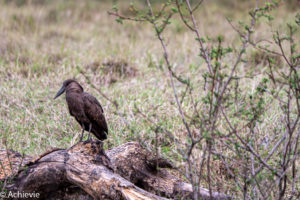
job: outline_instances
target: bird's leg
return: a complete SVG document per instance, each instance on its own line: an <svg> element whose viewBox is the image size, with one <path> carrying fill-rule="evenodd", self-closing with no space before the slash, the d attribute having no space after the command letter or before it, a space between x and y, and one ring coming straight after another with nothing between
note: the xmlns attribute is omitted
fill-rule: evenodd
<svg viewBox="0 0 300 200"><path fill-rule="evenodd" d="M90 123L89 126L89 131L88 138L88 142L90 139L90 134L92 127L92 123Z"/></svg>
<svg viewBox="0 0 300 200"><path fill-rule="evenodd" d="M83 135L85 128L84 124L82 124L82 133L80 139L80 143L82 141L83 137Z"/></svg>

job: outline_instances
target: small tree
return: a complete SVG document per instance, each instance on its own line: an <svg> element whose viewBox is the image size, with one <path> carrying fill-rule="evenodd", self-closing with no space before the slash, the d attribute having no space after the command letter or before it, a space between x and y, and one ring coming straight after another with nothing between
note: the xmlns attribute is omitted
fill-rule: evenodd
<svg viewBox="0 0 300 200"><path fill-rule="evenodd" d="M124 20L140 21L147 22L151 24L161 45L170 83L180 118L189 136L183 141L176 137L165 127L156 120L152 120L137 107L136 112L148 120L156 134L165 133L176 146L178 152L185 162L185 166L181 166L177 169L188 179L193 186L193 199L199 199L199 186L204 180L207 184L211 195L215 184L212 177L212 159L221 161L224 167L238 189L237 198L252 199L265 199L269 198L284 199L300 198L299 185L300 173L296 166L299 162L300 108L300 82L299 78L300 58L299 49L293 39L299 28L300 16L296 17L295 23L287 25L287 33L282 34L275 29L272 42L258 39L254 35L257 22L262 18L266 18L271 22L272 16L268 13L278 6L278 2L266 3L260 7L258 0L254 9L249 12L250 24L240 22L238 27L228 18L229 23L239 36L241 45L232 47L224 45L224 39L221 35L213 39L200 35L196 18L196 13L202 4L203 0L191 4L189 0L172 0L164 1L163 6L158 10L154 9L150 0L146 0L146 7L138 10L133 3L130 7L133 11L134 16L123 16L116 5L109 14L117 17L116 21L122 24ZM199 48L198 54L205 63L206 73L199 74L202 78L202 82L196 82L186 77L176 75L163 32L168 28L172 18L176 15L180 17L181 21L195 36L195 43ZM266 59L266 70L257 77L259 83L254 92L241 92L244 88L241 83L254 76L244 75L243 70L240 68L244 61L253 59L249 53L252 49L258 54L263 54ZM266 112L271 109L270 104L277 104L281 115L276 123L271 122L271 128L266 136L260 136L259 124L265 123ZM179 95L175 82L179 82L186 88L182 95ZM204 92L201 99L197 99L199 88L203 88ZM183 108L184 101L193 105L189 108ZM156 150L158 144L156 140Z"/></svg>

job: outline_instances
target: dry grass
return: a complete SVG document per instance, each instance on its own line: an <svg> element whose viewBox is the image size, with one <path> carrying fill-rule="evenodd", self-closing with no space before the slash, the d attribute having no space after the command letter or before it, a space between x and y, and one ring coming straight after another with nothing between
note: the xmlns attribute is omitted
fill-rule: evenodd
<svg viewBox="0 0 300 200"><path fill-rule="evenodd" d="M155 37L154 32L149 25L134 23L126 23L122 26L105 12L111 7L110 3L94 1L55 1L51 3L41 5L37 4L18 6L0 1L0 39L0 123L1 137L6 139L8 147L20 152L35 156L43 152L50 146L64 148L71 146L79 140L80 128L76 121L69 115L64 98L60 98L54 101L53 97L65 79L76 78L88 92L96 96L103 106L110 130L108 139L105 143L107 148L119 145L127 141L138 140L142 139L145 145L152 149L154 142L154 133L148 123L141 117L134 112L135 105L150 117L155 116L160 119L160 123L171 131L179 138L186 138L187 134L178 115L178 111L174 105L173 94L167 78L160 46ZM195 44L194 37L178 20L174 19L170 28L165 34L171 59L176 66L175 70L179 74L183 74L191 79L194 84L203 81L201 74L205 71L203 61L197 56L198 48ZM237 36L224 17L231 17L235 22L247 19L245 13L239 10L225 9L216 4L211 3L200 9L199 19L201 34L208 35L212 38L220 34L224 35L227 46L239 43ZM280 123L281 114L277 104L273 103L269 107L264 119L259 128L261 134L259 140L263 141L271 127L276 123ZM91 79L92 83L112 99L118 102L120 111L126 114L125 118L137 135L132 134L120 117L114 114L114 106L91 87L77 69L78 67L83 69ZM217 182L229 182L222 186L215 186L221 191L235 191L230 183L230 176L224 174L224 167L217 160L213 170ZM167 137L159 135L160 152L180 164L182 161ZM244 63L240 70L242 76L252 72L263 71L264 56L253 54L255 63ZM276 18L276 26L281 27L283 21L289 21L295 16L295 12L288 12L283 5L274 14L282 17ZM261 77L257 76L243 82L243 92L253 92ZM271 34L267 26L258 24L258 33L265 38L269 38ZM192 106L189 101L183 104L186 111ZM185 91L181 84L177 84L179 93ZM196 99L204 96L200 87ZM4 144L0 142L0 149L5 148ZM225 123L220 125L226 127Z"/></svg>

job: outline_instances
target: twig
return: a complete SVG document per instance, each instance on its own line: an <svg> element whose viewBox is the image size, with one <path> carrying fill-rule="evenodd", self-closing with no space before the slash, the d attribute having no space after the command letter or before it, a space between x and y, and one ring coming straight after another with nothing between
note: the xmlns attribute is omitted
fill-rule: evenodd
<svg viewBox="0 0 300 200"><path fill-rule="evenodd" d="M133 18L121 15L120 14L116 12L108 11L107 13L110 15L118 17L121 19L126 20L134 21L138 21L142 22L147 20L148 19L134 18Z"/></svg>

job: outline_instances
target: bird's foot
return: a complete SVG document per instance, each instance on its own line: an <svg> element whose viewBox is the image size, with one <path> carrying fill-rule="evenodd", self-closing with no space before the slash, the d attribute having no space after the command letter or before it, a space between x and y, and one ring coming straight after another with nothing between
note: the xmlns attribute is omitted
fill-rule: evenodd
<svg viewBox="0 0 300 200"><path fill-rule="evenodd" d="M82 142L85 144L92 143L93 143L93 140L92 139L88 139Z"/></svg>

